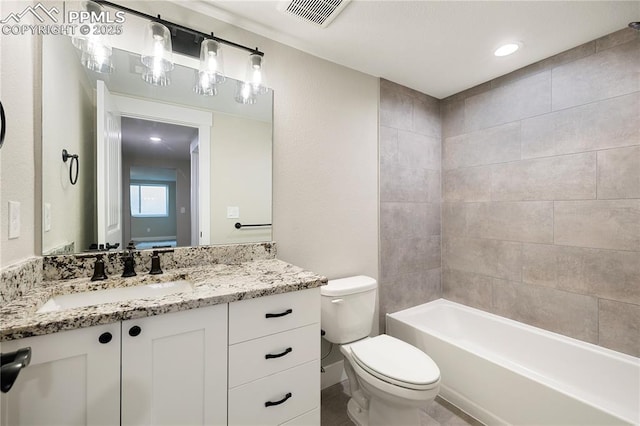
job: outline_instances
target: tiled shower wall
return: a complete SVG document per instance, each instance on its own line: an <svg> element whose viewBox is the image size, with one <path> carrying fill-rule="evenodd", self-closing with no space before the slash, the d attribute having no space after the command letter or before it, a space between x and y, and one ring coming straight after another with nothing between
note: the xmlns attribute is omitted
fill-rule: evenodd
<svg viewBox="0 0 640 426"><path fill-rule="evenodd" d="M441 179L441 121L439 100L385 80L380 81L380 285L379 289L380 309L380 331L384 332L384 313L400 310L441 297Z"/></svg>
<svg viewBox="0 0 640 426"><path fill-rule="evenodd" d="M443 125L443 205L442 284L443 297L566 335L640 357L640 36L632 29L625 29L453 96L442 101ZM399 231L384 223L391 216L401 222L410 222L411 203L391 203L393 196L381 197L382 234L388 241L390 232L402 235L418 225L399 224ZM390 289L397 285L398 270L386 265L383 252L383 276ZM385 130L380 139L393 141L400 130ZM436 292L434 285L418 292L425 299ZM422 200L426 207L436 199ZM394 244L410 244L407 238ZM383 146L383 155L393 156Z"/></svg>

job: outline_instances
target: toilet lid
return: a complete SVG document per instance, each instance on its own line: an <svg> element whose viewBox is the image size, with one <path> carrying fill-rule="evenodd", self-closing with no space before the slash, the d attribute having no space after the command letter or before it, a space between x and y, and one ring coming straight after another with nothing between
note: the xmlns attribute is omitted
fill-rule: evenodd
<svg viewBox="0 0 640 426"><path fill-rule="evenodd" d="M354 360L365 370L380 379L404 387L414 389L427 389L432 388L434 383L438 382L440 375L439 368L429 356L417 348L403 341L387 335L380 335L350 345Z"/></svg>

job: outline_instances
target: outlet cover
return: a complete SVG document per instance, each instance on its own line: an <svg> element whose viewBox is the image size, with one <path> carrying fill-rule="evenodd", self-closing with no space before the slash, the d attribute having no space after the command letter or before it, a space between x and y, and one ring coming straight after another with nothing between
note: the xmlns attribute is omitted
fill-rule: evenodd
<svg viewBox="0 0 640 426"><path fill-rule="evenodd" d="M20 202L13 201L9 201L9 232L8 239L16 239L20 237L21 219L20 206Z"/></svg>
<svg viewBox="0 0 640 426"><path fill-rule="evenodd" d="M237 206L228 206L227 209L227 218L230 219L236 219L240 217L239 214L239 207Z"/></svg>

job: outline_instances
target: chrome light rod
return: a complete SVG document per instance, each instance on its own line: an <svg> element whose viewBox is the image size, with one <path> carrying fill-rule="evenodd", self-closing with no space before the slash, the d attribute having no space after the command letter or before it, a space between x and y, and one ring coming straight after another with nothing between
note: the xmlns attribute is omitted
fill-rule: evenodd
<svg viewBox="0 0 640 426"><path fill-rule="evenodd" d="M264 56L264 53L257 48L252 48L224 39L214 36L213 33L208 34L192 29L191 28L162 19L160 15L154 16L123 6L104 0L92 0L96 3L121 10L134 15L145 18L151 21L158 22L166 26L171 30L172 36L175 36L175 30L179 30L203 39L212 39L216 41L236 48L245 50L253 54ZM174 46L175 50L192 56L199 57L199 47L201 40L194 39L194 43L197 47L197 53L194 54Z"/></svg>

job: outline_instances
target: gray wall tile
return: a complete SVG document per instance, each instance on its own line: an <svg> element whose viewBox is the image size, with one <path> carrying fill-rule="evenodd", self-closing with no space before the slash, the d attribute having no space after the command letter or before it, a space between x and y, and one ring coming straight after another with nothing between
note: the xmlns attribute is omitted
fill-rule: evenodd
<svg viewBox="0 0 640 426"><path fill-rule="evenodd" d="M631 304L605 300L600 300L599 307L599 344L614 350L626 353L636 357L640 357L640 306Z"/></svg>
<svg viewBox="0 0 640 426"><path fill-rule="evenodd" d="M442 138L460 135L465 132L464 121L464 100L459 100L457 101L445 101L441 102Z"/></svg>
<svg viewBox="0 0 640 426"><path fill-rule="evenodd" d="M444 222L445 235L453 235L493 239L528 242L553 243L553 203L545 201L535 201L533 202L504 202L482 203L457 203L447 205L444 211L447 217Z"/></svg>
<svg viewBox="0 0 640 426"><path fill-rule="evenodd" d="M474 131L538 115L551 111L551 71L545 71L532 76L524 78L515 82L469 98L465 99L465 127L467 131Z"/></svg>
<svg viewBox="0 0 640 426"><path fill-rule="evenodd" d="M446 269L448 270L443 270L442 277L442 294L443 298L487 311L492 311L492 284L493 278L463 271Z"/></svg>
<svg viewBox="0 0 640 426"><path fill-rule="evenodd" d="M552 113L522 121L522 158L533 158L636 145L640 143L640 93L632 94Z"/></svg>
<svg viewBox="0 0 640 426"><path fill-rule="evenodd" d="M640 70L640 39L604 50L582 59L553 68L552 85L553 94L552 103L554 111L635 92L640 90L640 80L637 75Z"/></svg>
<svg viewBox="0 0 640 426"><path fill-rule="evenodd" d="M414 132L440 139L442 133L439 101L437 99L425 96L423 99L414 99L413 104L413 130Z"/></svg>
<svg viewBox="0 0 640 426"><path fill-rule="evenodd" d="M492 88L496 88L515 81L549 69L562 64L568 63L595 53L596 49L596 41L591 41L548 58L542 60L512 72L504 76L499 77L491 81Z"/></svg>
<svg viewBox="0 0 640 426"><path fill-rule="evenodd" d="M380 124L383 126L412 131L413 125L413 99L409 97L401 90L399 85L385 83L385 80L381 80L380 95Z"/></svg>
<svg viewBox="0 0 640 426"><path fill-rule="evenodd" d="M615 32L600 38L596 40L596 51L600 51L623 44L629 42L640 39L640 33L637 31L627 27Z"/></svg>
<svg viewBox="0 0 640 426"><path fill-rule="evenodd" d="M477 167L449 170L443 172L444 179L443 192L443 201L466 201L470 202L477 201L491 201L491 166L482 166Z"/></svg>
<svg viewBox="0 0 640 426"><path fill-rule="evenodd" d="M440 205L433 203L390 203L384 202L380 204L380 229L382 235L389 239L405 239L440 235Z"/></svg>
<svg viewBox="0 0 640 426"><path fill-rule="evenodd" d="M405 273L392 277L388 278L384 286L379 286L380 314L380 332L385 332L385 314L395 312L437 299L441 297L441 273L439 268L412 273Z"/></svg>
<svg viewBox="0 0 640 426"><path fill-rule="evenodd" d="M563 201L555 202L554 215L555 243L561 245L622 250L631 250L640 251L640 200L600 200L596 201Z"/></svg>
<svg viewBox="0 0 640 426"><path fill-rule="evenodd" d="M445 139L443 145L443 169L451 169L518 160L521 158L520 135L520 123L510 123L504 125Z"/></svg>
<svg viewBox="0 0 640 426"><path fill-rule="evenodd" d="M495 312L503 316L548 330L596 344L598 340L598 299L594 297L576 294L545 287L527 286L517 283L500 280L493 280L493 300Z"/></svg>
<svg viewBox="0 0 640 426"><path fill-rule="evenodd" d="M640 146L635 147L623 148L601 151L597 153L598 163L598 199L640 198Z"/></svg>
<svg viewBox="0 0 640 426"><path fill-rule="evenodd" d="M444 268L477 273L483 275L517 281L521 280L522 259L521 254L521 243L495 240L465 238L461 237L446 237L443 241L443 255L442 263Z"/></svg>
<svg viewBox="0 0 640 426"><path fill-rule="evenodd" d="M427 188L427 195L426 193L427 202L440 204L442 197L441 172L438 170L426 170Z"/></svg>
<svg viewBox="0 0 640 426"><path fill-rule="evenodd" d="M406 168L418 169L422 168L434 170L440 170L441 160L441 143L439 139L429 136L422 135L417 133L398 130L398 160L401 165Z"/></svg>
<svg viewBox="0 0 640 426"><path fill-rule="evenodd" d="M575 293L586 294L608 299L633 303L640 305L640 252L608 250L548 245L528 244L523 244L523 282L527 284L539 285L557 288Z"/></svg>
<svg viewBox="0 0 640 426"><path fill-rule="evenodd" d="M382 239L380 244L381 248L381 273L383 282L386 282L388 278L399 275L403 273L416 272L432 269L439 268L441 263L440 236L431 236L433 237L402 239Z"/></svg>
<svg viewBox="0 0 640 426"><path fill-rule="evenodd" d="M491 195L493 200L553 200L596 199L596 152L514 162L492 166L491 181Z"/></svg>

